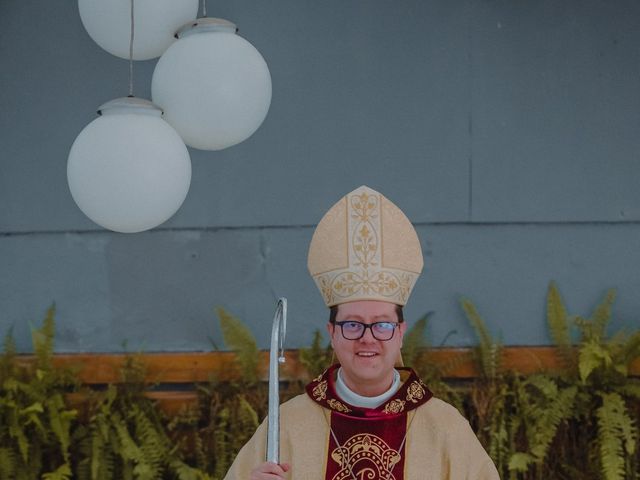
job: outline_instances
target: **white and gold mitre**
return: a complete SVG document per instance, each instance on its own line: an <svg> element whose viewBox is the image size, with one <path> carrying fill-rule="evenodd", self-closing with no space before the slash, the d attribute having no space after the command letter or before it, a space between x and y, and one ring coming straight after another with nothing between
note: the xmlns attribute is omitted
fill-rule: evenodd
<svg viewBox="0 0 640 480"><path fill-rule="evenodd" d="M366 186L362 186L343 197L324 215L313 234L308 255L308 268L328 307L343 303L360 300L378 300L405 305L423 266L421 247L415 230L409 220L400 209L380 193Z"/></svg>

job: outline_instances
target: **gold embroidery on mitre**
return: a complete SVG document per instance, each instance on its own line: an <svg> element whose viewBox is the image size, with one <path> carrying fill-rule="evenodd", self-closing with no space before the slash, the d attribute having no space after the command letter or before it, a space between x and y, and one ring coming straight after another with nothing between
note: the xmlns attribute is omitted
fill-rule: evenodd
<svg viewBox="0 0 640 480"><path fill-rule="evenodd" d="M407 391L407 401L411 401L412 403L416 403L423 398L426 392L424 388L423 388L418 381L413 381L409 387Z"/></svg>
<svg viewBox="0 0 640 480"><path fill-rule="evenodd" d="M342 403L334 399L329 399L327 402L330 407L334 410L339 411L337 412L347 413L352 411Z"/></svg>
<svg viewBox="0 0 640 480"><path fill-rule="evenodd" d="M372 434L357 434L348 439L342 446L338 445L331 453L331 457L340 467L340 471L334 475L333 480L342 480L351 479L354 475L357 480L372 479L381 479L396 480L392 472L394 468L401 460L401 454L392 448L381 438Z"/></svg>
<svg viewBox="0 0 640 480"><path fill-rule="evenodd" d="M324 380L314 387L312 391L313 395L316 400L317 401L324 400L326 397L327 386L327 382L328 381Z"/></svg>
<svg viewBox="0 0 640 480"><path fill-rule="evenodd" d="M396 399L394 399L385 405L383 412L387 414L395 414L404 411L405 405L406 402L402 400Z"/></svg>
<svg viewBox="0 0 640 480"><path fill-rule="evenodd" d="M321 292L321 294L325 300L325 302L329 303L333 302L333 292L332 283L327 275L317 277L317 284Z"/></svg>

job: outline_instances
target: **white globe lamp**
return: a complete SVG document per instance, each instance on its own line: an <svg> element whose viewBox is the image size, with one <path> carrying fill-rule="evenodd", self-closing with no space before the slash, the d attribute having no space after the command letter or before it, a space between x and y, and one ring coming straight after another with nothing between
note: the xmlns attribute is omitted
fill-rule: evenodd
<svg viewBox="0 0 640 480"><path fill-rule="evenodd" d="M135 35L133 45L133 60L146 60L160 56L175 40L174 34L185 23L197 19L199 0L135 0L134 18L135 28ZM131 15L131 0L78 0L79 11L81 20L90 37L102 48L117 57L129 59Z"/></svg>
<svg viewBox="0 0 640 480"><path fill-rule="evenodd" d="M99 108L100 116L85 127L73 143L68 158L67 171L68 183L73 199L84 214L100 226L117 232L134 233L150 229L166 221L179 209L187 194L191 179L191 164L188 150L175 130L161 118L162 111L149 101L128 97L110 101Z"/></svg>
<svg viewBox="0 0 640 480"><path fill-rule="evenodd" d="M152 79L152 100L165 111L165 118L179 133L187 145L201 150L220 150L242 142L249 137L259 128L266 116L271 102L272 90L271 78L267 64L261 54L247 41L238 35L236 25L226 20L212 18L202 18L185 26L177 32L178 40L171 45L160 58L155 68Z"/></svg>

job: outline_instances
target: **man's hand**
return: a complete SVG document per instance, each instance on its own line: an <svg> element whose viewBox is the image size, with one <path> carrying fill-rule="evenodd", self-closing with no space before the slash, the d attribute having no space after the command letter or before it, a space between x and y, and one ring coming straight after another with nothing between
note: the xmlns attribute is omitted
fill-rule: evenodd
<svg viewBox="0 0 640 480"><path fill-rule="evenodd" d="M250 480L276 480L285 478L285 473L291 469L290 465L286 463L280 464L280 465L269 462L265 462L259 466L251 472Z"/></svg>

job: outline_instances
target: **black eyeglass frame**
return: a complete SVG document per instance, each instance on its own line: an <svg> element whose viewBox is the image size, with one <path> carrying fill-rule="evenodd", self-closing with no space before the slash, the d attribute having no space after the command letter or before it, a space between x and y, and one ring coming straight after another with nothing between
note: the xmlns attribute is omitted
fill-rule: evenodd
<svg viewBox="0 0 640 480"><path fill-rule="evenodd" d="M344 339L353 341L361 339L364 335L367 329L370 329L373 338L379 341L388 341L392 339L394 335L396 328L398 328L400 324L399 322L389 322L391 321L376 322L369 324L353 320L346 320L344 321L335 321L333 326L340 326L341 332ZM363 328L361 333L359 337L355 338L349 338L345 336L343 326L348 323L354 323L362 326ZM374 331L373 327L381 324L387 324L393 326L392 332L390 337L386 339L381 339L377 337Z"/></svg>

